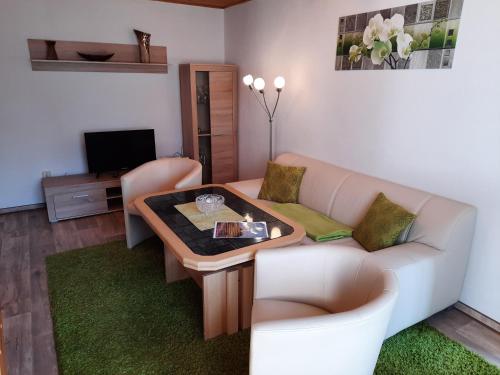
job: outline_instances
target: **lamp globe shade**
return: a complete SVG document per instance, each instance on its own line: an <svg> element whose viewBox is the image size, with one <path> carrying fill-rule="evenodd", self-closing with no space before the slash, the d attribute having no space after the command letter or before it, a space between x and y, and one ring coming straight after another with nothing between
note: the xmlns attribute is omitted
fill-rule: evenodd
<svg viewBox="0 0 500 375"><path fill-rule="evenodd" d="M275 78L274 83L275 88L279 90L283 89L285 86L285 79L281 76L279 76Z"/></svg>
<svg viewBox="0 0 500 375"><path fill-rule="evenodd" d="M243 77L243 82L246 86L250 86L254 81L253 76L250 74L247 75Z"/></svg>
<svg viewBox="0 0 500 375"><path fill-rule="evenodd" d="M254 82L254 88L259 91L260 91L264 90L265 86L265 82L264 79L260 78L256 78Z"/></svg>

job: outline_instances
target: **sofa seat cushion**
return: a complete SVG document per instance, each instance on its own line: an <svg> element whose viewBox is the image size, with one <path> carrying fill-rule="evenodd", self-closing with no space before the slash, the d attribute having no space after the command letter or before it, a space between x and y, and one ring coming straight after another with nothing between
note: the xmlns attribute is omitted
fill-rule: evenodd
<svg viewBox="0 0 500 375"><path fill-rule="evenodd" d="M346 238L330 241L326 244L327 245L336 246L338 245L356 248L356 249L365 250L356 240L351 237L347 238ZM300 244L300 245L305 246L313 245L321 246L326 245L325 244L326 243L319 243L314 241L308 237L306 235Z"/></svg>
<svg viewBox="0 0 500 375"><path fill-rule="evenodd" d="M275 202L267 200L261 199L256 199L257 202L269 208L273 208L272 207L275 203Z"/></svg>
<svg viewBox="0 0 500 375"><path fill-rule="evenodd" d="M127 205L127 208L128 214L134 215L141 216L141 215L134 203L132 199Z"/></svg>
<svg viewBox="0 0 500 375"><path fill-rule="evenodd" d="M331 314L328 311L311 305L295 302L277 300L263 299L255 299L252 310L252 325L260 322L304 318Z"/></svg>

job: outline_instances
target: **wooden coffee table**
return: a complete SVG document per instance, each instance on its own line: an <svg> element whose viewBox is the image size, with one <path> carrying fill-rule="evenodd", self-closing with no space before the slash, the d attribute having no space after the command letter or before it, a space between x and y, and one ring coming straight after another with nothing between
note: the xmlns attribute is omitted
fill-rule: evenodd
<svg viewBox="0 0 500 375"><path fill-rule="evenodd" d="M253 261L256 251L261 249L281 247L299 243L306 235L302 227L259 202L254 200L227 185L205 185L200 187L152 194L140 197L134 202L139 212L152 229L162 240L164 244L166 281L169 283L190 277L203 289L204 338L209 339L225 333L232 334L249 327L251 322L251 309L253 301ZM213 230L200 231L173 206L180 204L194 202L197 196L211 193L223 195L227 206L244 217L250 216L255 221L266 221L271 239L212 239Z"/></svg>

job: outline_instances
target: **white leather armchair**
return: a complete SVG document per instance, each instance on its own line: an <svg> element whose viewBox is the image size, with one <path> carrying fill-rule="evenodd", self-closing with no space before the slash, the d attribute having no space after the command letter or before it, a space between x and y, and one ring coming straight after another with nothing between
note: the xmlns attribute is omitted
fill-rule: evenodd
<svg viewBox="0 0 500 375"><path fill-rule="evenodd" d="M164 158L146 163L127 173L121 177L121 183L123 199L127 244L128 248L132 248L136 245L149 237L153 234L149 226L145 223L134 205L134 200L141 195L163 191L185 188L202 184L202 165L197 161L186 158Z"/></svg>
<svg viewBox="0 0 500 375"><path fill-rule="evenodd" d="M334 374L367 375L373 373L398 293L398 280L391 270L383 270L373 263L364 251L348 247L317 246L313 248L300 246L289 248L264 250L257 253L255 261L255 292L252 316L250 360L250 375L279 374Z"/></svg>

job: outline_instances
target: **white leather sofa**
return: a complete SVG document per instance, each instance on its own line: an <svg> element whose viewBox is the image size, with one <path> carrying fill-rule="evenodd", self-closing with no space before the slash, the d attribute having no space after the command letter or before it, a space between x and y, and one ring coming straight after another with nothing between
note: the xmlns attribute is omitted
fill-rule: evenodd
<svg viewBox="0 0 500 375"><path fill-rule="evenodd" d="M123 198L127 245L129 249L153 235L153 233L149 226L145 223L133 202L139 196L150 193L184 188L201 185L202 179L202 167L199 162L188 158L164 158L148 162L132 170L121 177L122 194Z"/></svg>
<svg viewBox="0 0 500 375"><path fill-rule="evenodd" d="M361 220L378 193L382 192L391 200L418 215L410 230L400 238L402 244L368 254L382 268L393 269L399 280L400 293L387 332L388 337L452 305L458 301L462 289L475 227L476 209L469 205L383 180L354 172L340 167L296 154L288 153L279 156L275 162L285 165L302 166L307 168L302 183L299 196L299 203L330 216L334 219L354 228ZM257 199L263 179L248 180L229 184L250 197ZM362 249L361 245L351 238L327 243L333 252L338 244ZM315 246L311 240L307 239L303 244Z"/></svg>
<svg viewBox="0 0 500 375"><path fill-rule="evenodd" d="M255 267L255 296L252 314L250 361L250 375L280 374L297 375L307 374L324 375L336 374L367 375L373 373L398 293L398 283L394 271L383 270L373 263L366 252L352 247L338 246L333 252L327 244L310 249L303 246L259 251L256 256Z"/></svg>

